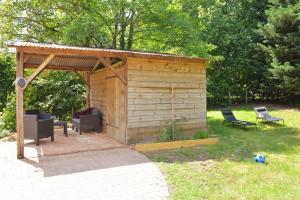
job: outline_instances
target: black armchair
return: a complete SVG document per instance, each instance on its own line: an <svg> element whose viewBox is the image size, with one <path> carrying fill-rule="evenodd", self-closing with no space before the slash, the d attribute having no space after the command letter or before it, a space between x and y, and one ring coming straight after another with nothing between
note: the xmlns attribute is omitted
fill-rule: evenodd
<svg viewBox="0 0 300 200"><path fill-rule="evenodd" d="M54 139L54 132L53 123L54 117L47 113L40 112L37 110L27 110L29 111L25 111L24 120L24 138L27 139L35 140L37 147L39 144L39 139L41 139L51 137L51 140L53 143Z"/></svg>
<svg viewBox="0 0 300 200"><path fill-rule="evenodd" d="M97 109L93 108L89 108L84 111L80 112L77 112L73 113L72 128L79 132L80 134L84 131L90 130L94 130L98 133L99 133L102 127L101 124L102 120L102 116L100 112Z"/></svg>

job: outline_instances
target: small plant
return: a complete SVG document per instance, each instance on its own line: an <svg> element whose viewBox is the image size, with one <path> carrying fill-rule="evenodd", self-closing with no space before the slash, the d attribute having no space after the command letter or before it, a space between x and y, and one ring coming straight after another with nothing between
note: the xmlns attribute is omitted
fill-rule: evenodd
<svg viewBox="0 0 300 200"><path fill-rule="evenodd" d="M160 141L164 142L171 141L175 141L181 138L183 137L181 137L182 133L181 135L181 131L177 126L177 125L176 121L171 121L169 126L165 128L161 131L160 140Z"/></svg>
<svg viewBox="0 0 300 200"><path fill-rule="evenodd" d="M209 135L207 130L204 130L201 129L197 130L197 131L193 137L193 139L203 139L208 138L208 134Z"/></svg>
<svg viewBox="0 0 300 200"><path fill-rule="evenodd" d="M11 133L9 131L5 130L0 130L0 139L4 138L11 135Z"/></svg>
<svg viewBox="0 0 300 200"><path fill-rule="evenodd" d="M5 130L12 131L16 130L16 99L15 94L12 93L12 94L8 96L6 106L3 110L3 112L0 117L0 132Z"/></svg>

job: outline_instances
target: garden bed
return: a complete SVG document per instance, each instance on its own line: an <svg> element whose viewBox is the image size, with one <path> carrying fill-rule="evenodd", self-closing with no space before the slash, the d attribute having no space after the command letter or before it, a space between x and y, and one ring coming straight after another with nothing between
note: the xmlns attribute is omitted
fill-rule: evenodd
<svg viewBox="0 0 300 200"><path fill-rule="evenodd" d="M199 145L213 145L219 143L219 138L215 137L213 137L211 138L202 139L190 140L175 141L167 142L152 143L144 144L136 144L134 147L135 150L138 151L142 152L151 151L165 150L170 149L175 149L187 147L191 147Z"/></svg>

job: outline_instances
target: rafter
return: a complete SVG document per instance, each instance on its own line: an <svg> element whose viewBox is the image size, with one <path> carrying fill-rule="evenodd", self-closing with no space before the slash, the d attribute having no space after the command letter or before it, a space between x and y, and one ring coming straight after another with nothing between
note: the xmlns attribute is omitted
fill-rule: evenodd
<svg viewBox="0 0 300 200"><path fill-rule="evenodd" d="M99 58L93 67L92 70L93 73L97 68L98 66L101 62L101 61Z"/></svg>
<svg viewBox="0 0 300 200"><path fill-rule="evenodd" d="M45 68L50 61L55 57L55 54L50 54L40 65L34 72L34 73L30 75L30 76L26 81L26 83L27 85L31 83L33 79L35 79Z"/></svg>
<svg viewBox="0 0 300 200"><path fill-rule="evenodd" d="M117 77L118 75L118 77L126 86L127 82L126 79L122 76L118 74L118 73L113 67L107 59L103 58L99 58L100 61L101 59L101 63L106 67L112 71Z"/></svg>

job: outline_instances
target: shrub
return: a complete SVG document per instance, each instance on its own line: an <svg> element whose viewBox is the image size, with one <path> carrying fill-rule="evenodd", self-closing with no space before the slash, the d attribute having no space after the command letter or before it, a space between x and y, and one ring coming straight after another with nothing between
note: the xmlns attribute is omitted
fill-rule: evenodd
<svg viewBox="0 0 300 200"><path fill-rule="evenodd" d="M164 142L171 141L179 140L183 138L181 131L177 126L177 122L175 121L170 121L170 125L167 127L163 129L162 129L160 137L160 141Z"/></svg>
<svg viewBox="0 0 300 200"><path fill-rule="evenodd" d="M6 98L8 97L10 93L14 91L14 87L13 82L15 78L15 58L14 54L13 54L3 51L4 52L0 52L0 87L0 112L3 112L3 110L5 107L8 99Z"/></svg>
<svg viewBox="0 0 300 200"><path fill-rule="evenodd" d="M49 71L49 72L42 74L35 80L28 87L25 92L25 109L38 109L42 111L50 113L55 116L58 120L71 121L71 112L73 108L75 112L76 111L80 111L85 107L86 101L86 90L84 85L81 79L77 74L69 72L53 71Z"/></svg>
<svg viewBox="0 0 300 200"><path fill-rule="evenodd" d="M4 138L11 135L11 132L6 130L0 130L0 139Z"/></svg>
<svg viewBox="0 0 300 200"><path fill-rule="evenodd" d="M70 121L71 117L71 113L72 109L77 110L81 110L85 105L85 88L80 77L74 73L62 72L54 72L43 73L39 78L33 81L28 88L27 87L24 93L24 109L38 109L42 111L48 112L56 116L57 119L61 120ZM0 118L0 130L5 130L12 131L16 130L16 98L15 93L10 93L7 98L6 104L1 117Z"/></svg>
<svg viewBox="0 0 300 200"><path fill-rule="evenodd" d="M208 131L199 129L198 131L197 129L197 131L193 137L193 139L203 139L208 138L208 134L209 136Z"/></svg>
<svg viewBox="0 0 300 200"><path fill-rule="evenodd" d="M0 118L0 131L5 131L3 130L11 131L15 131L16 129L16 97L14 93L12 93L8 96L6 106L3 110L3 112Z"/></svg>

